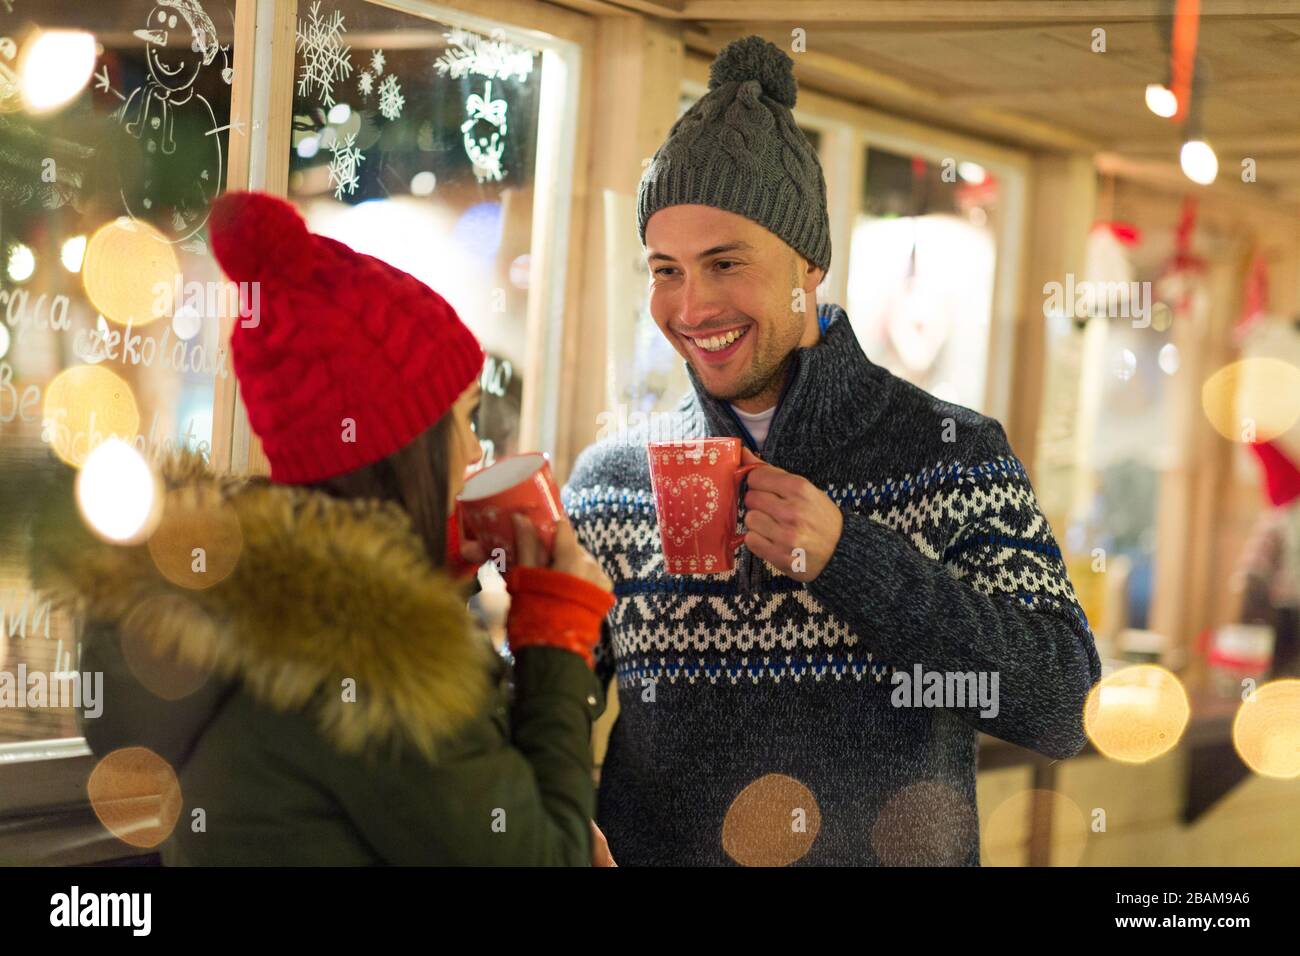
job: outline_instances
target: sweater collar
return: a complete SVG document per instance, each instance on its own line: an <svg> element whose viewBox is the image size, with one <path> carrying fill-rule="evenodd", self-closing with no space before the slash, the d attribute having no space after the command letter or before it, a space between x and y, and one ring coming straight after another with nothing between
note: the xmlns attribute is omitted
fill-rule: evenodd
<svg viewBox="0 0 1300 956"><path fill-rule="evenodd" d="M821 304L817 310L822 335L815 345L795 351L793 366L766 440L764 458L772 462L773 456L792 444L839 447L870 428L883 405L890 374L867 359L857 340L846 312L837 304ZM727 401L715 398L705 391L690 364L686 366L694 391L683 401L682 410L689 416L688 431L692 436L745 437L744 430Z"/></svg>

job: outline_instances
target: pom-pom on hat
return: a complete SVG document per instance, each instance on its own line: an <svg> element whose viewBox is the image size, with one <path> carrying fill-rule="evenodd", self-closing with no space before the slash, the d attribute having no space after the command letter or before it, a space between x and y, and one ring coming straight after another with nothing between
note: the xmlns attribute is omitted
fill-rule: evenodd
<svg viewBox="0 0 1300 956"><path fill-rule="evenodd" d="M236 317L231 340L232 361L253 430L261 440L275 482L292 483L316 482L373 463L404 447L439 420L481 372L483 349L448 302L413 276L329 238L310 233L298 211L286 201L263 193L236 192L223 195L213 205L209 221L210 241L219 264L232 281L251 284L241 289L241 317Z"/></svg>
<svg viewBox="0 0 1300 956"><path fill-rule="evenodd" d="M747 217L768 229L813 264L827 270L832 256L824 174L815 152L791 114L797 95L792 59L775 45L757 36L748 36L729 43L710 65L709 91L676 121L642 177L638 193L638 228L644 246L647 221L663 207L685 204L709 205Z"/></svg>

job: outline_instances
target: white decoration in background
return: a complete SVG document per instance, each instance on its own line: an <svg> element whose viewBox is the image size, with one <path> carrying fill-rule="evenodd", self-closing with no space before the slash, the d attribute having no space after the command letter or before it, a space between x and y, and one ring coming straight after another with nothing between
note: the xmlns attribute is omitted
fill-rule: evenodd
<svg viewBox="0 0 1300 956"><path fill-rule="evenodd" d="M306 95L313 86L317 88L322 103L327 107L334 106L333 85L347 78L352 73L351 50L340 40L345 29L342 14L336 9L329 18L322 18L319 12L320 0L313 0L305 26L300 22L296 37L296 47L302 54L301 74L298 85L298 95Z"/></svg>
<svg viewBox="0 0 1300 956"><path fill-rule="evenodd" d="M404 104L404 99L400 91L400 87L395 76L390 74L385 76L379 87L379 110L384 117L390 120L395 120L400 118L402 108Z"/></svg>
<svg viewBox="0 0 1300 956"><path fill-rule="evenodd" d="M346 141L336 137L331 147L332 157L329 167L330 182L335 185L335 198L341 200L345 191L348 195L354 193L359 183L358 167L364 159L361 151L354 146L355 133L348 136Z"/></svg>
<svg viewBox="0 0 1300 956"><path fill-rule="evenodd" d="M534 52L505 41L503 31L494 29L490 40L468 31L454 29L443 36L457 49L446 51L435 60L435 70L456 80L470 73L503 80L515 75L521 80L526 79L533 69Z"/></svg>
<svg viewBox="0 0 1300 956"><path fill-rule="evenodd" d="M16 64L18 50L15 41L8 37L0 36L0 112L10 112L18 109L21 104L21 92L19 78L14 68L4 61Z"/></svg>
<svg viewBox="0 0 1300 956"><path fill-rule="evenodd" d="M503 31L493 30L491 40L461 29L453 29L444 36L454 48L446 51L436 59L434 65L437 72L455 79L472 74L487 77L484 94L471 93L466 101L467 118L461 126L465 150L478 181L500 181L504 176L501 160L505 147L507 103L504 99L492 99L492 79L505 80L515 76L522 81L532 72L535 52L505 41ZM476 128L482 121L496 127L490 131L477 132Z"/></svg>
<svg viewBox="0 0 1300 956"><path fill-rule="evenodd" d="M487 80L483 97L472 92L466 100L467 118L461 125L464 146L478 181L500 181L504 175L501 164L507 130L507 102L502 99L492 99L492 81ZM481 120L496 127L489 135L475 135L475 128Z"/></svg>
<svg viewBox="0 0 1300 956"><path fill-rule="evenodd" d="M373 90L373 77L369 72L363 71L358 76L358 89L363 97L368 97Z"/></svg>
<svg viewBox="0 0 1300 956"><path fill-rule="evenodd" d="M382 74L386 63L386 59L382 49L376 49L373 53L371 59L371 69L376 76Z"/></svg>
<svg viewBox="0 0 1300 956"><path fill-rule="evenodd" d="M193 88L203 68L213 62L219 52L226 56L226 49L220 46L214 23L196 0L156 0L143 29L135 30L132 35L144 41L149 75L144 84L125 96L112 89L106 65L96 77L96 86L124 100L116 115L128 134L144 143L147 164L158 154L169 156L176 154L175 119L177 113L197 112L207 130L182 154L188 157L206 156L207 161L195 174L190 193L172 207L170 216L171 242L181 242L195 235L207 220L209 204L219 192L223 178L223 157L220 139L215 134L231 127L218 127L210 102ZM154 209L153 175L143 180L141 194L133 197L144 210ZM191 35L189 44L168 44L169 33L179 29ZM124 190L120 192L124 206L133 219L138 218ZM228 66L222 70L223 80L230 84L234 72Z"/></svg>

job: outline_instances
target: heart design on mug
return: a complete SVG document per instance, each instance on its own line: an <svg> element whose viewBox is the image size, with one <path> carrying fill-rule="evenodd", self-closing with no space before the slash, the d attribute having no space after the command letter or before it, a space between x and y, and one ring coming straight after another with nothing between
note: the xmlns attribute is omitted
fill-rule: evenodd
<svg viewBox="0 0 1300 956"><path fill-rule="evenodd" d="M696 474L689 474L678 478L661 480L659 500L662 533L680 546L694 536L709 523L719 508L719 489L711 478Z"/></svg>

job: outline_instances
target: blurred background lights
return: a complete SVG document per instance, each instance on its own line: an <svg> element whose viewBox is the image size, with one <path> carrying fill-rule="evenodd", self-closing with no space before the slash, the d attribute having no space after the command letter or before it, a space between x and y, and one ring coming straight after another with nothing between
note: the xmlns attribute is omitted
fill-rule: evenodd
<svg viewBox="0 0 1300 956"><path fill-rule="evenodd" d="M43 410L43 439L62 460L75 467L81 467L92 450L101 442L114 436L127 441L134 440L139 431L140 417L136 400L129 384L113 372L99 365L78 365L62 370L47 386Z"/></svg>
<svg viewBox="0 0 1300 956"><path fill-rule="evenodd" d="M211 647L217 639L213 622L197 603L181 594L159 594L141 600L120 623L118 633L122 654L133 676L154 695L164 700L179 700L199 690L211 674L213 662L209 659L194 659L198 647ZM180 646L170 644L179 634ZM176 622L183 622L183 627L176 627Z"/></svg>
<svg viewBox="0 0 1300 956"><path fill-rule="evenodd" d="M1180 680L1166 669L1151 663L1126 667L1103 678L1089 693L1084 709L1084 725L1088 738L1103 756L1124 763L1144 763L1163 755L1175 746L1186 728L1190 714L1188 695Z"/></svg>
<svg viewBox="0 0 1300 956"><path fill-rule="evenodd" d="M22 95L28 109L33 112L44 112L58 108L73 99L86 85L92 74L96 57L96 45L93 35L83 31L53 30L39 33L27 43L22 56L20 68Z"/></svg>
<svg viewBox="0 0 1300 956"><path fill-rule="evenodd" d="M951 787L935 781L923 781L903 787L891 795L879 812L870 832L870 844L881 866L955 866L964 864L968 846L978 841L978 816L966 799Z"/></svg>
<svg viewBox="0 0 1300 956"><path fill-rule="evenodd" d="M1176 374L1180 364L1180 356L1176 345L1171 342L1162 346L1158 353L1157 362L1162 371L1169 375Z"/></svg>
<svg viewBox="0 0 1300 956"><path fill-rule="evenodd" d="M977 185L983 183L987 176L985 169L977 163L966 161L957 163L957 174L965 181Z"/></svg>
<svg viewBox="0 0 1300 956"><path fill-rule="evenodd" d="M820 811L816 798L806 786L790 776L775 773L765 775L744 788L728 808L723 822L722 841L724 852L737 863L744 866L786 866L803 857L811 848L820 829Z"/></svg>
<svg viewBox="0 0 1300 956"><path fill-rule="evenodd" d="M141 454L131 445L118 439L109 439L97 446L87 457L76 479L76 499L84 521L93 532L109 542L120 544L136 544L149 537L159 522L162 508L160 482Z"/></svg>
<svg viewBox="0 0 1300 956"><path fill-rule="evenodd" d="M431 171L426 170L415 174L411 180L410 189L411 194L415 196L423 197L431 195L434 191L436 186L436 175Z"/></svg>
<svg viewBox="0 0 1300 956"><path fill-rule="evenodd" d="M348 103L336 103L329 111L327 118L328 122L332 124L339 125L346 123L353 113Z"/></svg>
<svg viewBox="0 0 1300 956"><path fill-rule="evenodd" d="M1194 182L1204 186L1213 183L1217 176L1218 166L1217 158L1212 148L1204 140L1195 139L1186 141L1180 150L1180 164L1185 175Z"/></svg>
<svg viewBox="0 0 1300 956"><path fill-rule="evenodd" d="M0 359L4 358L8 352L11 340L7 326L2 322L0 322Z"/></svg>
<svg viewBox="0 0 1300 956"><path fill-rule="evenodd" d="M1177 99L1171 90L1162 84L1153 83L1147 85L1145 91L1145 101L1149 110L1156 115L1163 118L1173 117L1177 111Z"/></svg>
<svg viewBox="0 0 1300 956"><path fill-rule="evenodd" d="M66 270L72 273L78 273L81 269L87 244L87 237L83 235L78 235L65 240L61 247L60 258L62 264Z"/></svg>
<svg viewBox="0 0 1300 956"><path fill-rule="evenodd" d="M190 303L186 302L177 309L172 320L172 330L178 339L185 341L193 338L201 329L202 319L198 312Z"/></svg>
<svg viewBox="0 0 1300 956"><path fill-rule="evenodd" d="M137 328L171 313L180 275L180 268L174 248L150 225L123 217L101 226L90 239L86 248L82 271L82 279L87 295L98 310L109 320L122 325L132 324Z"/></svg>
<svg viewBox="0 0 1300 956"><path fill-rule="evenodd" d="M87 781L87 795L98 819L115 837L132 846L143 848L156 847L169 837L174 829L182 809L181 789L176 773L167 761L151 750L143 747L129 747L110 752L94 767Z"/></svg>
<svg viewBox="0 0 1300 956"><path fill-rule="evenodd" d="M1078 866L1090 833L1089 819L1076 802L1060 792L1043 789L1028 789L1017 792L1001 802L988 815L981 830L981 842L984 864L994 866L1023 866L1032 864L1027 857L1029 837L1029 821L1039 814L1050 814L1052 838L1051 866Z"/></svg>
<svg viewBox="0 0 1300 956"><path fill-rule="evenodd" d="M22 282L31 277L35 270L35 256L31 248L21 243L15 243L10 248L7 263L7 271L9 279L14 282Z"/></svg>
<svg viewBox="0 0 1300 956"><path fill-rule="evenodd" d="M304 136L298 143L297 150L299 157L306 159L314 157L319 150L321 145L320 138L314 135Z"/></svg>
<svg viewBox="0 0 1300 956"><path fill-rule="evenodd" d="M1234 720L1232 734L1234 746L1244 763L1261 776L1283 779L1300 778L1300 679L1288 678L1268 682L1257 688L1253 698L1241 702Z"/></svg>
<svg viewBox="0 0 1300 956"><path fill-rule="evenodd" d="M189 485L167 493L162 519L148 540L148 550L157 568L165 578L187 589L200 590L215 586L228 577L238 562L242 548L242 530L236 510L214 490L197 485Z"/></svg>
<svg viewBox="0 0 1300 956"><path fill-rule="evenodd" d="M1134 376L1137 366L1137 360L1134 352L1124 347L1116 352L1112 360L1112 371L1120 381L1128 381Z"/></svg>
<svg viewBox="0 0 1300 956"><path fill-rule="evenodd" d="M1250 357L1224 366L1206 380L1201 389L1202 408L1211 425L1224 437L1237 442L1247 441L1266 442L1285 434L1300 418L1300 369L1283 360L1269 357Z"/></svg>

